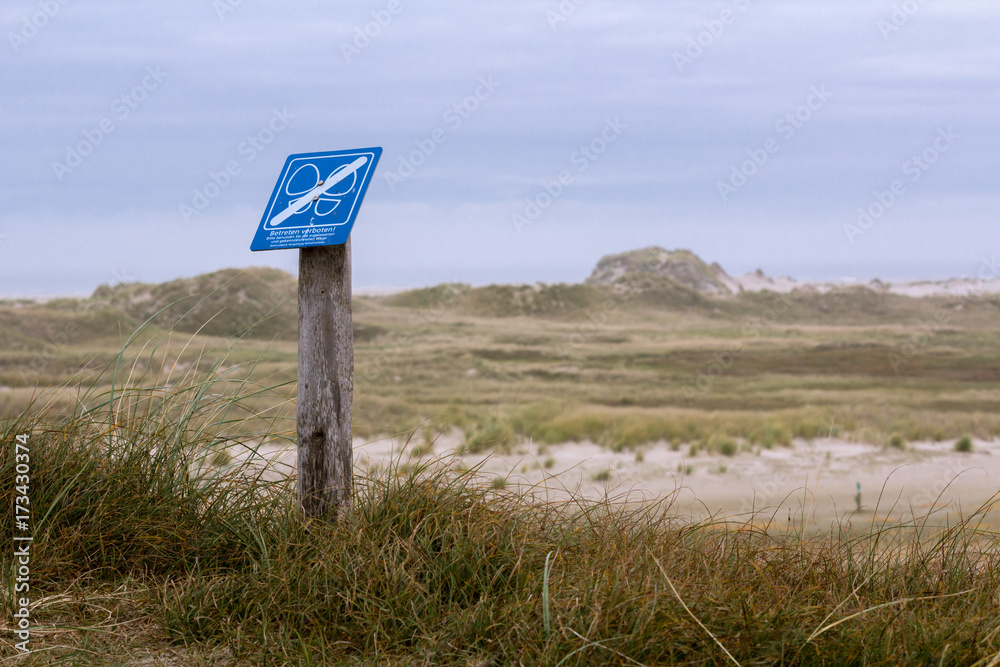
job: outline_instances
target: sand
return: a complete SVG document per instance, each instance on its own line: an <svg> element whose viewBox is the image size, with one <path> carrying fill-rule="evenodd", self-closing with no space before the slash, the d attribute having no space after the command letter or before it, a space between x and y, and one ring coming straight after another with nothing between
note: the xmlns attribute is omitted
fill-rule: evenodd
<svg viewBox="0 0 1000 667"><path fill-rule="evenodd" d="M848 279L836 282L802 281L788 277L772 277L754 271L740 276L728 277L723 281L733 293L741 291L757 292L766 290L779 293L787 293L799 290L808 290L825 293L837 288L841 288L853 285L863 285L871 289L914 298L934 296L945 296L961 298L996 294L1000 293L1000 278L990 275L988 279L960 278L936 281L888 281L872 280L866 283Z"/></svg>
<svg viewBox="0 0 1000 667"><path fill-rule="evenodd" d="M574 494L594 499L606 498L633 503L667 499L674 514L696 520L710 517L762 521L772 518L778 527L826 529L838 522L905 521L929 515L931 525L946 525L996 499L1000 493L1000 441L974 440L972 453L955 453L952 442L909 442L904 449L886 448L832 438L794 441L791 446L742 451L733 456L701 453L691 457L686 446L675 451L664 442L644 447L638 451L615 452L590 442L568 443L541 448L528 441L509 454L458 455L459 434L442 435L424 460L436 457L471 468L551 500L562 500ZM391 461L410 464L417 460L410 455L416 444L388 439L354 441L356 469L385 468ZM258 451L267 461L269 478L294 475L295 449L265 444ZM1000 524L1000 511L988 514L989 525ZM861 484L861 512L856 511L857 484Z"/></svg>

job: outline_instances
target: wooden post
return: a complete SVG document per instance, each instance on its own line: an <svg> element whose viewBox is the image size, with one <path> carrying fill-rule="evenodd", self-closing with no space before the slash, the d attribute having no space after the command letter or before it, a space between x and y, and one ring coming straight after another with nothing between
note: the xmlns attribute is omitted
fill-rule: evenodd
<svg viewBox="0 0 1000 667"><path fill-rule="evenodd" d="M298 288L299 331L297 405L297 450L298 500L306 517L341 518L351 509L353 483L352 428L353 376L353 332L351 302L351 274L350 243L350 239L343 245L300 248Z"/></svg>

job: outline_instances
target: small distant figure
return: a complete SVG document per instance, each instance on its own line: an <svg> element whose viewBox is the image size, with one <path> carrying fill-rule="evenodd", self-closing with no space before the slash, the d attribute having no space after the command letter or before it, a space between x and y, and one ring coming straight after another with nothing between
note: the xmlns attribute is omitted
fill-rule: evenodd
<svg viewBox="0 0 1000 667"><path fill-rule="evenodd" d="M857 492L855 498L857 508L857 512L861 512L861 485L859 481L857 484Z"/></svg>

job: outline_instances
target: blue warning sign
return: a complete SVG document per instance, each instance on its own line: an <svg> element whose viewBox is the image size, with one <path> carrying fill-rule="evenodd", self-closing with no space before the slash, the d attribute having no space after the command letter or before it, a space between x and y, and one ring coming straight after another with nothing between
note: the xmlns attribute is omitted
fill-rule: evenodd
<svg viewBox="0 0 1000 667"><path fill-rule="evenodd" d="M290 155L286 161L251 245L253 251L335 245L344 244L347 240L382 151L381 147Z"/></svg>

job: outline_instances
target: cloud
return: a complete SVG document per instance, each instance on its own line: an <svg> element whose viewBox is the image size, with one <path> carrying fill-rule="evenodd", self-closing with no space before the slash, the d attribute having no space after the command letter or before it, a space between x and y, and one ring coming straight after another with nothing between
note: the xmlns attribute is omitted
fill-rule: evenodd
<svg viewBox="0 0 1000 667"><path fill-rule="evenodd" d="M358 236L375 242L364 225L387 230L379 243L386 261L414 281L429 264L418 258L440 256L471 274L524 278L534 270L552 280L537 249L523 242L492 252L510 225L510 216L564 169L609 118L621 117L630 130L557 200L530 232L563 254L559 276L578 277L607 249L605 225L630 245L687 243L708 259L736 257L749 246L712 229L794 229L806 244L782 234L752 246L754 268L803 252L802 262L856 263L858 250L824 242L942 126L951 125L968 138L922 182L896 224L882 226L888 262L929 260L935 244L908 245L905 234L976 238L947 252L972 256L990 240L974 230L991 216L992 162L1000 143L996 113L1000 55L993 29L1000 10L991 2L926 3L885 39L878 22L891 19L892 3L821 1L607 2L588 0L553 25L556 2L400 2L394 14L382 0L337 9L317 0L289 6L241 2L220 19L211 4L94 2L65 4L17 53L10 47L0 56L6 92L0 116L5 159L0 169L0 233L13 224L55 225L47 259L17 251L13 235L0 249L7 270L45 273L44 263L112 263L109 253L150 254L150 271L215 269L220 256L237 259L248 242L286 154L380 144L386 151L359 223ZM227 250L193 242L182 263L170 253L151 253L142 234L118 233L142 224L183 232L178 207L233 159L242 168L194 224ZM719 201L716 185L775 133L780 120L800 107L819 84L832 90L832 98L726 203ZM448 135L410 178L393 190L380 178L439 127ZM115 128L61 181L53 170L108 118ZM264 129L277 108L295 118L249 161L239 147ZM149 67L162 68L168 76L121 119L113 105L141 85ZM454 127L447 114L476 92L481 77L493 77L501 86ZM4 6L4 26L13 33L38 4L20 1ZM121 240L113 244L89 244L86 258L77 251L86 234ZM680 72L674 55L688 51L698 55ZM407 215L419 218L420 234L409 228ZM948 214L943 201L963 212L960 220ZM246 262L279 260L247 255ZM345 43L361 51L345 57Z"/></svg>

